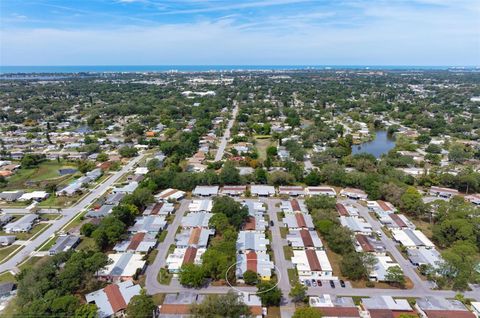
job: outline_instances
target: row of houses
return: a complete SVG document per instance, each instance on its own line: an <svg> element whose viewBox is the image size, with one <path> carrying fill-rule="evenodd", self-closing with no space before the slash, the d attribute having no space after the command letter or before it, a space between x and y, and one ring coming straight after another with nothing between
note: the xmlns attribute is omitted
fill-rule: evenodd
<svg viewBox="0 0 480 318"><path fill-rule="evenodd" d="M50 194L48 192L44 191L39 191L25 192L22 190L14 190L10 191L4 191L0 193L0 200L8 202L13 202L17 201L21 202L38 201L36 202L42 201L48 198Z"/></svg>
<svg viewBox="0 0 480 318"><path fill-rule="evenodd" d="M329 195L330 196L335 197L337 194L334 188L330 187L307 187L305 188L301 186L281 186L277 188L269 185L226 185L222 187L216 186L197 186L192 192L193 196L204 197L211 197L219 195L226 195L234 197L244 196L249 189L251 196L268 197L277 195L300 196Z"/></svg>
<svg viewBox="0 0 480 318"><path fill-rule="evenodd" d="M81 192L82 188L83 188L90 184L90 183L95 181L102 176L103 172L102 169L98 168L88 172L83 176L77 179L68 185L61 189L57 191L56 192L56 196L72 196L80 192Z"/></svg>

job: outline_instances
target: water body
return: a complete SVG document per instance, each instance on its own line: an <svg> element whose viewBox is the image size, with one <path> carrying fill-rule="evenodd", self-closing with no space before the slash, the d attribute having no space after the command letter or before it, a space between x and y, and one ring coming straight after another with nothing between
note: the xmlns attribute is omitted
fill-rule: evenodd
<svg viewBox="0 0 480 318"><path fill-rule="evenodd" d="M404 66L386 65L382 66L354 65L85 65L53 66L4 66L0 65L0 74L23 73L70 73L93 72L103 73L104 72L167 72L171 71L186 72L207 72L211 71L215 72L238 71L263 71L305 70L326 70L335 69L370 70L446 70L450 68L449 66Z"/></svg>
<svg viewBox="0 0 480 318"><path fill-rule="evenodd" d="M394 137L388 135L387 131L383 130L375 131L376 136L374 140L357 145L352 145L352 154L368 153L373 155L377 158L386 153L395 147L395 141Z"/></svg>

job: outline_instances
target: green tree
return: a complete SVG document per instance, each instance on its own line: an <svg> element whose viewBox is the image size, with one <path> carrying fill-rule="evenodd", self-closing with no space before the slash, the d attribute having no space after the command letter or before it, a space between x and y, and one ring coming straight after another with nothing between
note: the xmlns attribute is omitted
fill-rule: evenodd
<svg viewBox="0 0 480 318"><path fill-rule="evenodd" d="M224 317L231 318L250 317L251 315L250 309L242 300L240 296L232 291L230 291L224 295L207 295L201 303L192 305L189 312L196 318L215 318Z"/></svg>
<svg viewBox="0 0 480 318"><path fill-rule="evenodd" d="M410 186L405 191L401 197L401 209L406 212L420 216L425 213L425 205L423 202L421 194L414 187Z"/></svg>
<svg viewBox="0 0 480 318"><path fill-rule="evenodd" d="M181 268L179 274L179 278L180 284L187 287L196 288L202 287L205 283L205 272L203 267L199 265L191 264L184 264Z"/></svg>
<svg viewBox="0 0 480 318"><path fill-rule="evenodd" d="M96 318L98 317L98 313L97 312L98 308L93 304L83 304L75 311L74 318Z"/></svg>
<svg viewBox="0 0 480 318"><path fill-rule="evenodd" d="M247 207L242 206L239 202L235 201L234 199L227 196L223 196L219 197L215 197L212 209L212 213L216 214L217 213L221 213L228 217L229 223L237 229L241 228L240 227L246 219L248 215L248 211Z"/></svg>
<svg viewBox="0 0 480 318"><path fill-rule="evenodd" d="M105 162L109 160L109 155L104 152L100 152L102 153L99 153L96 160L100 162Z"/></svg>
<svg viewBox="0 0 480 318"><path fill-rule="evenodd" d="M362 279L367 278L369 274L366 269L364 265L363 260L360 253L352 252L343 255L342 260L340 264L340 268L343 275L348 278L352 280L358 280Z"/></svg>
<svg viewBox="0 0 480 318"><path fill-rule="evenodd" d="M453 283L453 288L456 290L464 290L468 288L468 283L473 283L479 281L479 273L476 271L478 250L476 246L470 242L458 241L452 245L452 247L443 252L442 255L444 262L438 272L450 282Z"/></svg>
<svg viewBox="0 0 480 318"><path fill-rule="evenodd" d="M156 306L153 301L152 296L148 295L142 290L141 294L133 296L127 306L126 313L128 317L135 317L133 318L140 317L138 318L145 317L153 317Z"/></svg>
<svg viewBox="0 0 480 318"><path fill-rule="evenodd" d="M307 296L307 292L308 288L297 281L292 287L289 293L289 295L295 303L305 301L305 300Z"/></svg>
<svg viewBox="0 0 480 318"><path fill-rule="evenodd" d="M231 161L227 161L223 166L223 167L219 175L220 180L221 184L229 184L233 185L240 184L241 180L240 175L238 170Z"/></svg>
<svg viewBox="0 0 480 318"><path fill-rule="evenodd" d="M322 311L317 308L313 307L301 307L296 309L292 318L322 318L323 316L321 312Z"/></svg>
<svg viewBox="0 0 480 318"><path fill-rule="evenodd" d="M266 150L266 152L267 156L272 157L276 156L277 154L277 147L273 146L269 146Z"/></svg>
<svg viewBox="0 0 480 318"><path fill-rule="evenodd" d="M255 181L258 183L263 184L267 183L267 171L264 169L259 167L257 168L256 168L254 173Z"/></svg>
<svg viewBox="0 0 480 318"><path fill-rule="evenodd" d="M267 177L268 183L268 184L276 186L284 185L288 185L293 183L295 179L294 179L293 175L287 172L283 171L276 171L269 173Z"/></svg>
<svg viewBox="0 0 480 318"><path fill-rule="evenodd" d="M266 282L261 282L257 285L257 289L258 289L257 293L261 300L263 305L266 306L279 306L281 302L282 296L282 291L277 287L275 282L269 281L264 281Z"/></svg>
<svg viewBox="0 0 480 318"><path fill-rule="evenodd" d="M244 274L243 272L243 279L247 285L254 285L258 283L259 279L259 277L257 273L251 270L247 270Z"/></svg>
<svg viewBox="0 0 480 318"><path fill-rule="evenodd" d="M391 266L393 267L389 267L385 276L386 281L398 285L402 287L405 285L405 277L402 270L399 266Z"/></svg>
<svg viewBox="0 0 480 318"><path fill-rule="evenodd" d="M213 227L219 234L221 234L227 229L231 227L231 226L228 219L226 215L222 213L216 213L210 218L209 222L209 226Z"/></svg>
<svg viewBox="0 0 480 318"><path fill-rule="evenodd" d="M118 152L122 157L129 158L134 157L138 155L138 152L136 148L127 146L124 146L118 150Z"/></svg>

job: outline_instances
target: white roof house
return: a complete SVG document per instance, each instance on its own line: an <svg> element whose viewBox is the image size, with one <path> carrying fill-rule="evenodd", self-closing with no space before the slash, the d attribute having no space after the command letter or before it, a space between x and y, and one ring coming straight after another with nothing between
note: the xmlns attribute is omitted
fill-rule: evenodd
<svg viewBox="0 0 480 318"><path fill-rule="evenodd" d="M283 224L290 229L299 229L306 228L312 230L314 229L314 226L312 218L309 214L297 213L293 213L295 214L289 214L285 216L282 220Z"/></svg>
<svg viewBox="0 0 480 318"><path fill-rule="evenodd" d="M288 234L286 238L290 246L294 249L310 249L323 250L324 248L323 244L317 232L315 231L305 229L295 230L290 229Z"/></svg>
<svg viewBox="0 0 480 318"><path fill-rule="evenodd" d="M393 261L391 257L387 255L373 255L376 259L376 263L372 271L369 275L370 280L377 281L386 281L386 276L390 267L392 267L396 266L400 267L399 264L394 261Z"/></svg>
<svg viewBox="0 0 480 318"><path fill-rule="evenodd" d="M307 249L309 250L294 250L293 253L294 255L291 260L297 270L298 274L301 279L320 278L327 278L332 277L332 268L325 251L315 250Z"/></svg>
<svg viewBox="0 0 480 318"><path fill-rule="evenodd" d="M224 185L222 189L221 190L221 194L223 195L236 196L240 196L244 194L246 190L246 186L244 185Z"/></svg>
<svg viewBox="0 0 480 318"><path fill-rule="evenodd" d="M197 227L208 228L209 226L209 222L210 218L214 215L211 213L204 212L200 212L196 213L189 213L181 219L181 226L184 228L190 228Z"/></svg>
<svg viewBox="0 0 480 318"><path fill-rule="evenodd" d="M49 193L48 193L44 191L34 191L32 192L24 193L22 196L18 198L18 201L28 201L33 200L40 201L45 199L49 197Z"/></svg>
<svg viewBox="0 0 480 318"><path fill-rule="evenodd" d="M175 236L175 243L177 247L182 248L186 248L191 246L199 248L206 248L208 244L209 238L215 234L215 230L211 229L207 229L198 227L199 228L189 228L183 230Z"/></svg>
<svg viewBox="0 0 480 318"><path fill-rule="evenodd" d="M322 186L311 186L306 188L306 194L311 196L320 195L325 195L333 197L336 197L337 194L334 188L330 187Z"/></svg>
<svg viewBox="0 0 480 318"><path fill-rule="evenodd" d="M424 247L420 247L416 249L408 249L407 251L408 257L411 263L416 266L429 265L436 269L444 262L439 252L434 248L428 249Z"/></svg>
<svg viewBox="0 0 480 318"><path fill-rule="evenodd" d="M193 195L202 197L206 197L215 196L218 194L219 188L218 186L196 186L192 193Z"/></svg>
<svg viewBox="0 0 480 318"><path fill-rule="evenodd" d="M180 190L169 188L165 190L154 196L158 200L164 201L173 200L178 200L182 199L185 195L185 192Z"/></svg>
<svg viewBox="0 0 480 318"><path fill-rule="evenodd" d="M126 253L117 253L115 254L109 254L108 257L111 262L106 267L99 271L98 276L104 279L116 281L121 280L127 280L132 279L138 269L142 272L145 268L146 264L146 260L143 260L143 255L138 254Z"/></svg>
<svg viewBox="0 0 480 318"><path fill-rule="evenodd" d="M167 227L167 223L164 216L152 215L144 216L140 217L135 220L135 224L127 230L131 233L149 233L156 234Z"/></svg>
<svg viewBox="0 0 480 318"><path fill-rule="evenodd" d="M451 198L451 197L459 194L458 190L449 188L445 188L433 186L429 189L429 194L445 198Z"/></svg>
<svg viewBox="0 0 480 318"><path fill-rule="evenodd" d="M128 304L133 297L133 296L140 295L141 289L141 285L136 285L131 281L126 281L115 284L111 284L102 289L96 291L85 295L87 303L94 304L96 305L98 309L97 313L99 318L103 318L115 316L126 309Z"/></svg>
<svg viewBox="0 0 480 318"><path fill-rule="evenodd" d="M137 167L134 172L134 174L139 175L146 175L148 172L148 168L146 167Z"/></svg>
<svg viewBox="0 0 480 318"><path fill-rule="evenodd" d="M122 187L117 187L113 189L112 188L112 193L121 193L130 194L134 192L137 188L139 186L138 182L134 181L127 184Z"/></svg>
<svg viewBox="0 0 480 318"><path fill-rule="evenodd" d="M213 201L209 199L202 199L200 200L194 200L189 204L188 208L190 212L211 212L213 207Z"/></svg>
<svg viewBox="0 0 480 318"><path fill-rule="evenodd" d="M250 201L244 201L243 204L245 206L248 208L248 212L250 216L262 216L265 214L266 210L266 208L262 202L258 201L254 201L248 200Z"/></svg>
<svg viewBox="0 0 480 318"><path fill-rule="evenodd" d="M351 217L357 217L359 216L359 212L357 208L354 206L349 204L337 203L336 203L335 207L337 211L340 216Z"/></svg>
<svg viewBox="0 0 480 318"><path fill-rule="evenodd" d="M376 213L381 215L388 214L396 212L396 208L390 202L379 200L375 201L367 201L367 206L369 210L376 212Z"/></svg>
<svg viewBox="0 0 480 318"><path fill-rule="evenodd" d="M202 255L205 253L206 249L204 248L186 247L188 248L176 248L172 254L168 255L166 261L166 265L169 272L174 273L178 273L184 264L193 264L200 265L202 262Z"/></svg>
<svg viewBox="0 0 480 318"><path fill-rule="evenodd" d="M366 200L368 196L363 190L352 188L345 188L340 191L340 195L346 196L347 197L351 199Z"/></svg>
<svg viewBox="0 0 480 318"><path fill-rule="evenodd" d="M279 191L277 192L281 195L297 196L301 196L305 194L304 188L300 186L279 186Z"/></svg>
<svg viewBox="0 0 480 318"><path fill-rule="evenodd" d="M244 254L237 254L236 273L236 278L242 279L244 273L248 270L252 271L256 273L260 276L262 280L268 280L271 278L272 270L274 269L274 265L270 258L269 254L265 253L257 253L254 251L249 251Z"/></svg>
<svg viewBox="0 0 480 318"><path fill-rule="evenodd" d="M294 200L287 200L281 201L281 207L282 211L286 214L290 214L298 212L307 213L308 213L308 210L306 206L303 201L300 201L296 199L292 199Z"/></svg>
<svg viewBox="0 0 480 318"><path fill-rule="evenodd" d="M362 304L365 309L369 311L372 310L385 310L396 311L407 312L411 311L413 313L412 307L410 305L407 299L402 299L394 298L390 296L378 296L376 295L369 298L362 298Z"/></svg>
<svg viewBox="0 0 480 318"><path fill-rule="evenodd" d="M157 244L156 234L138 232L127 239L116 244L113 249L117 252L122 252L143 253L147 253L154 248Z"/></svg>
<svg viewBox="0 0 480 318"><path fill-rule="evenodd" d="M397 230L399 229L393 229L391 231L395 241L399 242L401 245L407 248L417 248L422 246L428 248L435 248L434 244L419 230L405 229Z"/></svg>
<svg viewBox="0 0 480 318"><path fill-rule="evenodd" d="M379 221L383 224L388 228L391 229L399 229L406 228L415 229L415 225L404 215L402 214L398 214L392 213L379 217Z"/></svg>
<svg viewBox="0 0 480 318"><path fill-rule="evenodd" d="M239 231L236 246L237 251L241 252L245 252L249 250L257 252L261 252L266 253L267 251L267 246L270 242L266 237L264 233L260 233L247 231Z"/></svg>
<svg viewBox="0 0 480 318"><path fill-rule="evenodd" d="M265 185L252 185L251 188L251 194L254 196L260 196L264 197L271 196L275 195L275 189L273 186Z"/></svg>
<svg viewBox="0 0 480 318"><path fill-rule="evenodd" d="M32 229L33 225L35 222L39 217L38 215L34 214L28 214L15 221L6 225L5 225L4 229L7 234L13 233L26 232L30 231Z"/></svg>
<svg viewBox="0 0 480 318"><path fill-rule="evenodd" d="M267 222L263 216L249 216L245 222L243 229L245 231L249 231L264 232L268 226Z"/></svg>
<svg viewBox="0 0 480 318"><path fill-rule="evenodd" d="M362 218L356 217L350 217L340 216L340 222L342 226L346 227L352 231L353 232L358 234L371 235L372 231L372 227L367 221Z"/></svg>

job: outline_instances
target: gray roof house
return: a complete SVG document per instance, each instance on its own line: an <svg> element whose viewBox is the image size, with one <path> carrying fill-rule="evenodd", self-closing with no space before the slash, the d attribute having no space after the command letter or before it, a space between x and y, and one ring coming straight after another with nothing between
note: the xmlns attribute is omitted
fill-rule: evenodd
<svg viewBox="0 0 480 318"><path fill-rule="evenodd" d="M89 210L85 216L87 217L94 218L100 218L104 217L110 213L115 206L114 205L104 204L97 210Z"/></svg>
<svg viewBox="0 0 480 318"><path fill-rule="evenodd" d="M5 231L7 234L10 233L26 232L30 231L33 226L35 222L39 217L35 214L29 214L24 216L18 220L14 222L10 223L5 226Z"/></svg>
<svg viewBox="0 0 480 318"><path fill-rule="evenodd" d="M251 188L251 194L254 196L262 196L264 197L271 196L275 195L275 189L273 186L265 185L252 185Z"/></svg>
<svg viewBox="0 0 480 318"><path fill-rule="evenodd" d="M14 236L0 236L0 245L3 246L7 246L12 244L16 239L16 237Z"/></svg>
<svg viewBox="0 0 480 318"><path fill-rule="evenodd" d="M193 195L197 196L206 197L215 196L218 194L219 188L218 186L196 186L192 193Z"/></svg>
<svg viewBox="0 0 480 318"><path fill-rule="evenodd" d="M24 191L18 190L14 191L5 191L1 193L0 194L0 200L5 200L3 201L11 202L15 201L19 198L24 194Z"/></svg>
<svg viewBox="0 0 480 318"><path fill-rule="evenodd" d="M61 252L65 252L70 250L70 249L74 248L79 244L80 240L81 239L77 236L71 235L63 235L59 236L55 244L50 248L49 253L50 255L54 255Z"/></svg>
<svg viewBox="0 0 480 318"><path fill-rule="evenodd" d="M97 313L99 318L113 317L119 314L125 310L128 304L133 297L133 296L140 295L141 290L141 286L135 284L131 281L126 281L115 284L111 284L102 289L96 291L85 295L87 303L94 304L96 305L98 309Z"/></svg>
<svg viewBox="0 0 480 318"><path fill-rule="evenodd" d="M211 229L207 229L198 227L196 228L191 228L182 230L179 234L176 235L175 240L175 245L179 248L186 248L192 246L198 248L206 248L211 235L212 237L215 233L215 230Z"/></svg>
<svg viewBox="0 0 480 318"><path fill-rule="evenodd" d="M148 233L157 234L162 230L166 228L167 224L165 217L161 216L153 215L143 216L136 219L135 224L127 230L131 233Z"/></svg>
<svg viewBox="0 0 480 318"><path fill-rule="evenodd" d="M120 193L129 194L136 190L136 189L139 185L137 181L136 183L135 181L127 184L122 187L117 187L112 190L112 193Z"/></svg>
<svg viewBox="0 0 480 318"><path fill-rule="evenodd" d="M242 252L249 250L257 252L262 252L266 253L267 249L267 245L269 245L269 241L266 237L264 233L253 232L247 231L240 231L237 238L236 247L237 251Z"/></svg>
<svg viewBox="0 0 480 318"><path fill-rule="evenodd" d="M443 261L441 256L439 252L434 248L426 248L422 246L415 249L407 249L408 258L413 265L417 266L426 265L431 265L434 269L439 268Z"/></svg>
<svg viewBox="0 0 480 318"><path fill-rule="evenodd" d="M191 212L184 216L181 221L181 226L184 228L190 228L197 227L208 228L209 226L209 221L210 219L213 215L213 213L203 212L196 212L198 213Z"/></svg>

